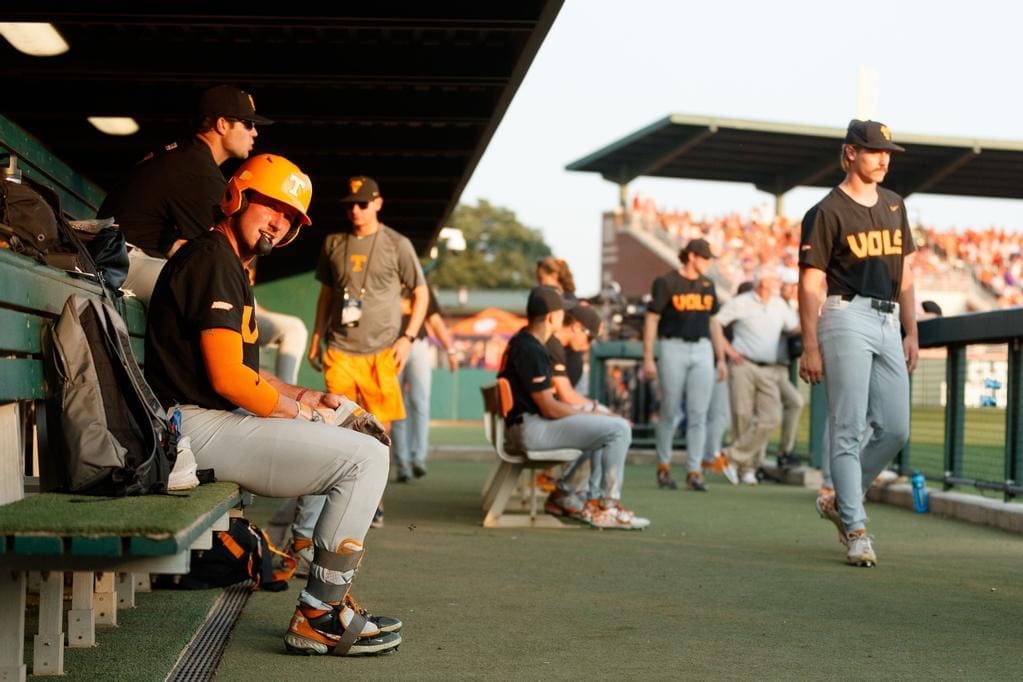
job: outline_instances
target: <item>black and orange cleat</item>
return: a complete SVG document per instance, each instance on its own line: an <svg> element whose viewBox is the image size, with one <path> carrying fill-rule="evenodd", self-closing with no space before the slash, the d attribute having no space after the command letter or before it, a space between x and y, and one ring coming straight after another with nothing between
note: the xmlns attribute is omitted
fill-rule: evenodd
<svg viewBox="0 0 1023 682"><path fill-rule="evenodd" d="M676 481L672 478L669 465L659 463L656 477L658 488L676 490L678 487Z"/></svg>
<svg viewBox="0 0 1023 682"><path fill-rule="evenodd" d="M707 492L708 488L704 482L701 472L696 471L692 472L687 472L686 485L689 490L700 492Z"/></svg>
<svg viewBox="0 0 1023 682"><path fill-rule="evenodd" d="M345 597L343 602L345 606L352 609L362 616L382 633L399 632L404 625L400 619L388 616L370 614L366 609L362 607L358 601L349 593Z"/></svg>
<svg viewBox="0 0 1023 682"><path fill-rule="evenodd" d="M349 656L381 654L397 649L403 640L398 632L382 632L364 616L349 607L318 609L301 603L296 609L284 638L286 648L289 652L307 655L327 655Z"/></svg>

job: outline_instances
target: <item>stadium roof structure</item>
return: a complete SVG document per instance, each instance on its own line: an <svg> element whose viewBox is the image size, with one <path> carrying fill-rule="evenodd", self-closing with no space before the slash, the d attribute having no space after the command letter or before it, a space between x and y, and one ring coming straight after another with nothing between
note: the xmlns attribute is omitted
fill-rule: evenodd
<svg viewBox="0 0 1023 682"><path fill-rule="evenodd" d="M845 136L845 129L678 114L672 114L568 165L566 170L596 172L607 180L623 185L641 176L751 183L758 189L778 197L798 186L828 187L837 185L845 176L840 167L840 146ZM1023 199L1023 141L1002 141L952 137L899 134L897 127L892 140L907 150L896 154L884 185L905 196L916 192L949 195Z"/></svg>
<svg viewBox="0 0 1023 682"><path fill-rule="evenodd" d="M231 11L208 3L135 3L127 10L90 3L5 4L4 22L51 22L71 47L64 55L28 57L0 38L0 114L46 146L52 154L100 189L108 188L145 154L185 135L202 89L226 82L252 93L259 113L276 123L259 127L255 151L282 154L297 163L313 180L312 229L305 230L293 246L260 264L260 276L312 270L324 233L337 230L347 221L338 202L348 176L363 174L379 179L385 204L381 219L409 237L423 254L447 220L561 8L564 0L520 0L513 2L380 0L369 3L336 3L331 6L239 6ZM89 116L133 117L141 130L123 137L104 135L86 121ZM236 167L229 161L222 170L229 175Z"/></svg>

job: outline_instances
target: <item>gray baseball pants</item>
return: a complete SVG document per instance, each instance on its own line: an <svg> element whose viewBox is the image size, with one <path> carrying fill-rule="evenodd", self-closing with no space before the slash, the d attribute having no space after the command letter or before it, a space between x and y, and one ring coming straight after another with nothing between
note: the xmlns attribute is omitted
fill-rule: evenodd
<svg viewBox="0 0 1023 682"><path fill-rule="evenodd" d="M723 381L714 381L707 416L707 434L704 451L703 460L711 463L722 449L724 435L732 421L729 392L729 383L727 379Z"/></svg>
<svg viewBox="0 0 1023 682"><path fill-rule="evenodd" d="M671 464L673 437L680 415L682 398L686 401L686 463L688 472L700 472L707 436L707 417L715 376L714 354L710 339L705 337L695 342L689 342L678 339L663 338L658 341L657 364L661 398L659 419L655 427L656 452L659 464Z"/></svg>
<svg viewBox="0 0 1023 682"><path fill-rule="evenodd" d="M587 461L591 466L588 482L585 486L587 499L620 500L626 458L631 441L631 426L625 419L615 416L588 414L579 414L552 420L531 414L524 414L522 424L508 428L508 441L511 449L535 450L573 448L582 450L584 454L571 463L561 479L575 489L570 492L579 492L584 486L576 475Z"/></svg>
<svg viewBox="0 0 1023 682"><path fill-rule="evenodd" d="M871 307L871 299L859 297L847 302L836 296L829 296L825 302L818 328L818 337L824 363L829 411L831 474L836 492L837 508L848 532L865 529L867 519L863 501L864 491L908 440L910 403L908 374L901 340L898 305L893 313L885 313ZM870 438L861 449L861 440L869 424Z"/></svg>
<svg viewBox="0 0 1023 682"><path fill-rule="evenodd" d="M258 417L246 414L181 405L182 433L189 436L199 468L214 468L217 479L236 482L244 489L263 496L285 498L316 494L326 500L313 531L314 545L330 552L337 552L341 542L349 538L363 542L387 481L389 463L388 448L369 436L328 424L289 419Z"/></svg>

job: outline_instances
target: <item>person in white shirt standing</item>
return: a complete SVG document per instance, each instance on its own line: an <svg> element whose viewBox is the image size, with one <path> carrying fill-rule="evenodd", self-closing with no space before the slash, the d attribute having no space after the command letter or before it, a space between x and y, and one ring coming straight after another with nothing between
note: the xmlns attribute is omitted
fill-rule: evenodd
<svg viewBox="0 0 1023 682"><path fill-rule="evenodd" d="M782 332L790 332L799 328L799 316L779 295L781 281L776 269L764 266L755 277L753 290L735 297L725 304L718 313L718 321L723 326L733 323L733 339L725 348L725 353L731 362L730 381L730 395L733 420L733 444L724 449L725 456L737 467L743 484L756 485L756 474L764 447L781 419L779 381L787 379L787 366L778 362L778 345Z"/></svg>

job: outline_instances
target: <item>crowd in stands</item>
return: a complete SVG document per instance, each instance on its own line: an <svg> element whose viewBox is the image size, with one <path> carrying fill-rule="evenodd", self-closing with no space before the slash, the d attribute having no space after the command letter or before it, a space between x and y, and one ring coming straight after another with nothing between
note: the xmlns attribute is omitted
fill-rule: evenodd
<svg viewBox="0 0 1023 682"><path fill-rule="evenodd" d="M750 280L755 269L764 263L789 268L798 267L798 247L801 227L799 219L775 215L765 207L755 207L747 215L736 211L720 216L698 216L689 211L659 208L652 198L637 194L632 199L630 212L623 217L630 227L646 230L678 249L694 238L705 238L720 257L715 261L714 273L724 289L731 291L742 282ZM983 230L939 230L927 227L916 227L917 254L913 260L914 273L932 288L949 289L965 287L970 276L997 297L997 307L1023 306L1023 233L994 228Z"/></svg>

